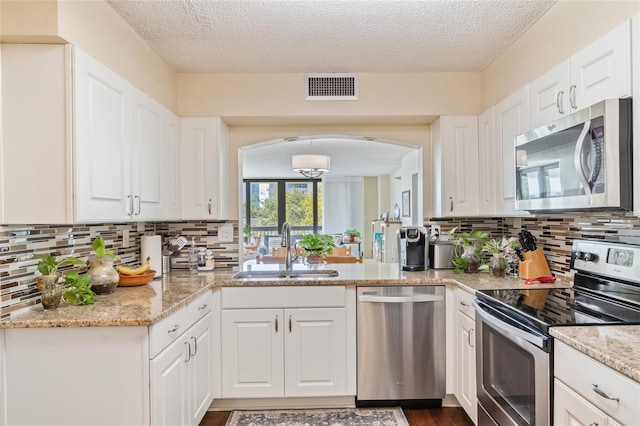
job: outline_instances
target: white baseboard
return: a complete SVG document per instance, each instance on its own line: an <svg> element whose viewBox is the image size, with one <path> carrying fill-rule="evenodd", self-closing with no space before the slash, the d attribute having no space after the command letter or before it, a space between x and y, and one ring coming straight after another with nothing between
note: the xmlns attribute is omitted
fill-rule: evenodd
<svg viewBox="0 0 640 426"><path fill-rule="evenodd" d="M452 394L448 394L443 398L442 405L444 407L461 407L461 406L456 397Z"/></svg>
<svg viewBox="0 0 640 426"><path fill-rule="evenodd" d="M346 396L342 397L303 398L254 398L232 399L216 399L209 408L209 411L226 411L242 409L248 410L265 409L287 409L306 408L310 409L315 408L350 408L355 407L355 396Z"/></svg>

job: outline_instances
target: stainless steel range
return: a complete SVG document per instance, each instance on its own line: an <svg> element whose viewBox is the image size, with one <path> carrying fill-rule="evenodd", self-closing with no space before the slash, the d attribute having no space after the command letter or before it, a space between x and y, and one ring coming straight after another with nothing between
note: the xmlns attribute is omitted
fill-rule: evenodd
<svg viewBox="0 0 640 426"><path fill-rule="evenodd" d="M478 292L474 303L477 313L476 320L478 419L478 425L532 425L539 426L552 424L553 378L553 340L549 333L549 327L568 325L640 324L640 246L599 241L577 240L573 243L571 267L576 271L573 288L542 290L491 290Z"/></svg>

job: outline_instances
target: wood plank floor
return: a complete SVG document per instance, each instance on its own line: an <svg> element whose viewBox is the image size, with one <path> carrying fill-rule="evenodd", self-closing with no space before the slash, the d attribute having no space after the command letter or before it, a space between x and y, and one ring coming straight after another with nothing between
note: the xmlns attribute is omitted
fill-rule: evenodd
<svg viewBox="0 0 640 426"><path fill-rule="evenodd" d="M462 408L456 407L445 407L441 408L409 409L402 409L408 421L410 426L473 426L473 424ZM201 426L224 426L230 413L229 411L208 411L200 425Z"/></svg>

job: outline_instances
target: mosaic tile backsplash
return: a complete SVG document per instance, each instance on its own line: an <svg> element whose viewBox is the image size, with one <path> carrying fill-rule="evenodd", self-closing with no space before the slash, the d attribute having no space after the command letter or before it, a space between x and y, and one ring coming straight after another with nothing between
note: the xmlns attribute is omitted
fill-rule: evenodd
<svg viewBox="0 0 640 426"><path fill-rule="evenodd" d="M115 252L120 258L119 263L135 264L140 262L140 246L141 236L147 234L156 234L164 237L182 235L190 241L194 238L198 247L205 247L214 250L215 268L230 268L238 265L239 256L238 243L238 221L188 221L186 222L158 222L105 224L61 225L46 225L0 226L0 319L11 317L27 311L40 308L40 294L35 286L37 260L33 258L33 254L48 254L61 257L73 256L86 260L92 250L91 243L96 236L101 235L104 239L107 247ZM234 228L234 243L218 243L217 238L217 228L224 224L232 224ZM123 247L123 234L125 230L129 232L129 247ZM80 267L79 271L84 271L87 267Z"/></svg>

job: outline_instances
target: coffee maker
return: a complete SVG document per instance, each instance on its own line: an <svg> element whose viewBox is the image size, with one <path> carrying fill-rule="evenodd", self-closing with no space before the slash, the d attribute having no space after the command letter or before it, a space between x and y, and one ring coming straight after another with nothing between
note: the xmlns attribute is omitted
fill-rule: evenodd
<svg viewBox="0 0 640 426"><path fill-rule="evenodd" d="M401 227L397 232L399 260L402 270L409 271L422 271L426 269L428 256L427 230L422 227Z"/></svg>

